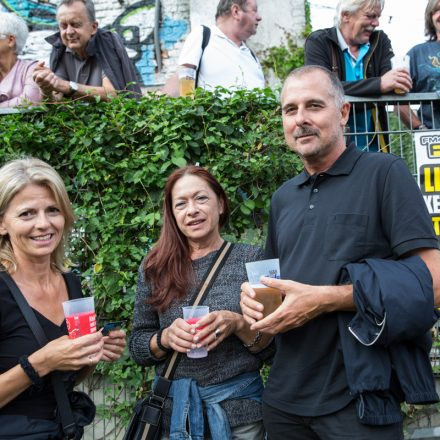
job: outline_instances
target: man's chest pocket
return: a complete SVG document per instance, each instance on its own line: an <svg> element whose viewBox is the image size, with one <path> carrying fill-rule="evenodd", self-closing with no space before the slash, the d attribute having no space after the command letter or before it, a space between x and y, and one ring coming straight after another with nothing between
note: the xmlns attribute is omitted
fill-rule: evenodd
<svg viewBox="0 0 440 440"><path fill-rule="evenodd" d="M328 220L326 226L324 248L325 257L331 260L339 260L356 261L365 256L366 248L366 235L369 217L368 215L354 214L334 214Z"/></svg>

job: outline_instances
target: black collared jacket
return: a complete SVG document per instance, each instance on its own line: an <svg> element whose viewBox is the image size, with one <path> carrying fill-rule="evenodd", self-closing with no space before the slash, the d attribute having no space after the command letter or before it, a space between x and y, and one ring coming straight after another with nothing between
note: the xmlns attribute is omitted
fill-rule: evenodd
<svg viewBox="0 0 440 440"><path fill-rule="evenodd" d="M382 93L380 89L381 76L392 69L391 59L394 55L390 41L388 37L383 31L379 30L373 32L370 38L370 47L364 59L364 79L356 81L346 81L345 63L343 53L339 45L336 27L317 30L310 34L305 43L305 65L319 65L327 68L335 73L341 81L346 95L362 97L380 96ZM386 111L384 106L379 106L378 117L373 114L373 120L376 132L388 131ZM389 140L387 135L380 135L380 145L382 151L388 151L387 147Z"/></svg>
<svg viewBox="0 0 440 440"><path fill-rule="evenodd" d="M89 40L86 51L89 56L95 56L106 77L108 78L116 90L132 92L126 97L141 97L142 93L139 85L134 67L119 36L111 31L98 29L94 36ZM50 66L51 70L55 71L66 49L61 40L60 33L58 32L46 38L47 42L52 45L52 50L50 56Z"/></svg>

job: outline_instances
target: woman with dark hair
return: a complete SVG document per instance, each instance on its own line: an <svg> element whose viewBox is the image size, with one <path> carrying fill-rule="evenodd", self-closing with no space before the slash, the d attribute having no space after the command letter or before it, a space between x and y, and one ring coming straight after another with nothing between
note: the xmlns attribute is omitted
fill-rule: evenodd
<svg viewBox="0 0 440 440"><path fill-rule="evenodd" d="M207 357L196 359L182 356L174 376L170 393L173 397L165 402L162 439L173 438L180 434L185 439L186 428L182 414L199 396L214 393L224 393L229 396L213 404L203 397L201 399L208 418L211 439L231 439L256 440L264 438L261 409L261 394L263 388L259 371L263 360L271 354L270 336L252 332L240 313L240 284L247 279L244 263L261 259L263 254L261 248L243 244L235 244L202 304L209 306L210 313L196 324L191 325L182 319L182 307L191 305L200 284L224 241L220 234L220 228L228 221L229 209L226 194L216 179L204 167L188 166L177 170L170 175L165 186L163 209L163 224L159 240L140 266L132 336L128 347L136 363L146 366L156 365L156 374L163 374L163 368L169 352L173 350L186 354L190 349L205 346L209 353ZM183 383L196 383L198 392L183 396L177 391ZM198 432L193 420L189 417L189 429L193 438L208 438L207 429ZM240 389L239 393L231 391L234 387Z"/></svg>

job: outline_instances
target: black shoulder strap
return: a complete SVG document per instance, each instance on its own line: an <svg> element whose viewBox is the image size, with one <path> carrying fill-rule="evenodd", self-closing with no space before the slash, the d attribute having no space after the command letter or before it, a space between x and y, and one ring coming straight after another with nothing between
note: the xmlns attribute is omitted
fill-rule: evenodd
<svg viewBox="0 0 440 440"><path fill-rule="evenodd" d="M225 240L217 252L212 264L206 272L203 279L200 284L195 295L192 299L191 303L194 307L203 303L217 276L224 265L228 257L234 246L234 244L226 241ZM167 359L166 363L163 370L164 372L163 376L167 379L171 380L176 370L182 354L174 351Z"/></svg>
<svg viewBox="0 0 440 440"><path fill-rule="evenodd" d="M252 49L248 46L247 46L251 54L257 63L258 63L258 60L256 55Z"/></svg>
<svg viewBox="0 0 440 440"><path fill-rule="evenodd" d="M210 39L211 33L211 32L210 28L204 25L202 25L203 30L203 34L201 48L202 50L198 66L196 72L195 86L197 87L198 86L198 82L199 72L201 65L204 51L208 44Z"/></svg>
<svg viewBox="0 0 440 440"><path fill-rule="evenodd" d="M145 406L144 410L150 413L150 417L154 414L153 419L158 420L158 415L166 400L174 373L183 354L173 350L168 356L164 369L165 373L158 377L151 395L147 397L144 401L148 400L151 406ZM196 306L203 302L218 274L228 257L233 247L232 243L224 241L221 247L218 251L210 267L207 271L196 294L192 299L192 305ZM142 428L142 439L148 439L148 434L151 427L151 422L146 422Z"/></svg>
<svg viewBox="0 0 440 440"><path fill-rule="evenodd" d="M48 339L29 304L10 275L5 272L0 272L0 276L7 285L31 330L40 346L42 347L48 343ZM61 379L60 372L55 371L50 374L51 380L59 410L64 433L66 434L68 438L73 438L75 434L75 423L66 391L63 383Z"/></svg>

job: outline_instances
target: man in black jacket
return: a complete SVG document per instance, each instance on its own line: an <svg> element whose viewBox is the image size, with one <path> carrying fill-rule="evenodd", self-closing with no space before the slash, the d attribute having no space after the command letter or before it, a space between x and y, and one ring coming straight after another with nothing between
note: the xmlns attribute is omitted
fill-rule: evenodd
<svg viewBox="0 0 440 440"><path fill-rule="evenodd" d="M375 96L392 92L395 88L399 88L408 93L413 85L408 71L402 68L391 69L391 59L394 55L389 38L383 31L376 31L384 4L384 0L340 0L336 10L334 27L315 31L307 38L305 46L305 65L320 65L334 71L342 82L346 95L367 97ZM368 110L366 116L362 105L352 109L349 122L350 132L382 132L387 130L385 107L379 107L379 115L376 115L374 109ZM369 151L387 151L387 139L382 136L371 136L359 135L354 138L358 148Z"/></svg>
<svg viewBox="0 0 440 440"><path fill-rule="evenodd" d="M111 31L98 29L98 23L95 18L95 10L92 0L62 0L58 6L57 17L59 32L46 39L53 46L50 58L50 69L41 64L34 71L34 81L39 85L45 96L56 100L66 97L72 97L76 99L94 99L98 97L104 100L116 95L117 91L131 92L129 96L141 96L141 91L136 79L136 73L119 36Z"/></svg>

